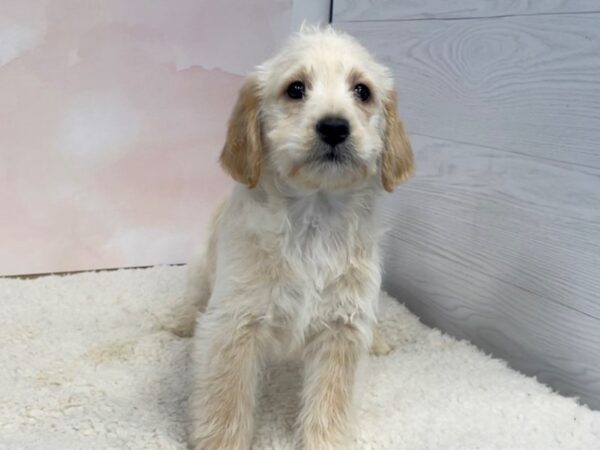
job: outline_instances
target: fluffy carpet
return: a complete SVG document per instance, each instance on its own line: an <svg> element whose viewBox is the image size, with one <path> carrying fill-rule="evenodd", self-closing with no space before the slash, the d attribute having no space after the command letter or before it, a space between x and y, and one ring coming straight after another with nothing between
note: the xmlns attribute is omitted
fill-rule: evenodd
<svg viewBox="0 0 600 450"><path fill-rule="evenodd" d="M117 448L140 449L184 449L188 339L177 338L161 329L161 316L183 291L185 267L157 267L152 269L80 274L62 277L52 276L31 280L0 279L0 449L100 449ZM360 387L358 449L544 449L600 449L600 412L595 412L506 367L505 363L486 356L468 343L460 342L424 326L398 302L384 295L382 316L385 334L397 349L385 357L371 357ZM255 449L290 449L300 378L299 366L289 364L270 367L266 374L257 419Z"/></svg>

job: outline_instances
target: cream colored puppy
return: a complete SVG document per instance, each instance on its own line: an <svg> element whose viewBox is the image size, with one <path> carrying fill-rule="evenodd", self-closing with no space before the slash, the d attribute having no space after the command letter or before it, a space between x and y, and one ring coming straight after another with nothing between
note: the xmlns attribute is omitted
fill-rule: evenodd
<svg viewBox="0 0 600 450"><path fill-rule="evenodd" d="M187 300L176 313L175 331L184 336L192 333L196 322L193 358L193 383L190 401L190 446L205 450L228 450L249 449L252 441L255 397L262 367L267 360L299 352L304 359L305 373L301 412L298 419L298 447L306 450L351 449L349 423L356 369L373 342L381 277L376 218L377 200L383 190L390 191L413 172L413 161L411 147L397 115L393 81L389 71L351 37L328 28L324 30L306 29L294 36L277 55L260 66L246 80L230 120L227 138L221 157L221 165L238 182L229 198L221 205L212 222L211 235L204 257L191 266Z"/></svg>

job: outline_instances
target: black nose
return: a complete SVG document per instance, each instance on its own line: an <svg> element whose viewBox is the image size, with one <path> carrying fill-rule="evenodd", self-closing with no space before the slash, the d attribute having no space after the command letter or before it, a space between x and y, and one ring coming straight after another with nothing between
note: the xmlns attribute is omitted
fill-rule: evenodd
<svg viewBox="0 0 600 450"><path fill-rule="evenodd" d="M317 122L316 127L317 132L322 141L332 146L342 143L348 136L350 132L350 127L349 123L346 119L338 117L325 117Z"/></svg>

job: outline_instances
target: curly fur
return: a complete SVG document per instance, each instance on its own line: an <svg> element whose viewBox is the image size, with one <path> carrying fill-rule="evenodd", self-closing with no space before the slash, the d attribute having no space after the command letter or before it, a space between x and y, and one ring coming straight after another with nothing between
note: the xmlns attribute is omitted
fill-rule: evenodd
<svg viewBox="0 0 600 450"><path fill-rule="evenodd" d="M370 346L383 353L389 348L374 335L381 278L376 212L378 196L409 177L413 168L412 150L402 125L397 118L394 88L390 73L350 36L328 29L303 29L286 44L281 52L255 70L246 80L230 120L226 143L221 156L221 165L239 183L215 214L206 251L191 267L189 287L185 303L175 313L174 331L182 335L192 335L195 323L190 441L192 448L238 450L251 448L256 390L262 368L269 359L298 354L305 360L305 380L297 431L298 446L307 450L350 449L352 405L356 372ZM344 117L350 125L350 136L339 148L346 157L335 163L319 160L324 145L315 132L316 121L329 114ZM286 86L298 79L306 85L306 97L299 101L286 97ZM371 89L369 101L360 101L353 89L359 81Z"/></svg>

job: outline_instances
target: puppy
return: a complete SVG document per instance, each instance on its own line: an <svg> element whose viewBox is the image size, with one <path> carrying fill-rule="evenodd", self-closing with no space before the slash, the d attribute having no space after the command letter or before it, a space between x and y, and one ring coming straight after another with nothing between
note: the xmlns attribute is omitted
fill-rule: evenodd
<svg viewBox="0 0 600 450"><path fill-rule="evenodd" d="M348 35L329 29L304 29L289 40L281 52L260 66L245 81L229 123L226 142L220 158L221 166L238 183L212 219L210 238L203 257L191 265L188 295L175 314L174 331L181 335L191 335L195 327L190 405L190 445L197 450L249 450L253 433L253 410L261 370L268 360L299 352L303 358L305 374L297 432L298 447L307 450L351 449L350 419L356 369L373 343L381 278L376 209L378 197L409 177L413 170L413 152L396 111L396 99L391 73ZM376 351L386 351L383 343L375 342Z"/></svg>

